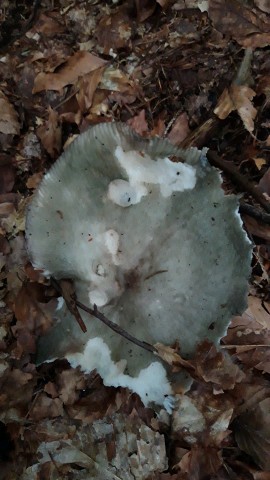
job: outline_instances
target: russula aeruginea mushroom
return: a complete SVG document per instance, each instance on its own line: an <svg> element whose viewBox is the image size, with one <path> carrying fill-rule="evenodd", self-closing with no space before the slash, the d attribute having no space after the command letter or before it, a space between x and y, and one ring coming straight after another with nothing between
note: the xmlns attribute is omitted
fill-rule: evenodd
<svg viewBox="0 0 270 480"><path fill-rule="evenodd" d="M108 123L95 126L79 136L67 149L45 176L35 194L28 212L26 233L28 249L34 266L57 279L68 278L73 279L78 300L89 306L95 305L111 320L139 339L152 344L159 342L170 345L178 339L182 355L187 357L193 354L198 343L207 338L217 344L226 331L231 317L245 309L250 260L250 245L237 212L238 204L236 196L225 196L221 186L220 174L208 164L205 153L193 148L185 151L172 146L167 140L156 138L147 140L138 136L124 124ZM138 347L83 312L82 316L87 326L87 333L83 333L64 304L55 314L55 322L52 328L39 340L37 362L66 357L73 367L79 365L85 371L98 370L106 385L128 387L139 394L146 406L151 401L161 404L172 391L165 365L150 353ZM169 160L171 156L181 159L179 163Z"/></svg>

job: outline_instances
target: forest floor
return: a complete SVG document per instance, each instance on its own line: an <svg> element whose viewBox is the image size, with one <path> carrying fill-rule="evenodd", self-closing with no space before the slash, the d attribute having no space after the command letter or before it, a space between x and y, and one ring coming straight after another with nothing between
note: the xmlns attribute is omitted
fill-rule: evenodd
<svg viewBox="0 0 270 480"><path fill-rule="evenodd" d="M134 0L127 1L67 0L11 1L0 4L0 316L0 480L56 479L263 480L270 480L270 293L269 289L270 239L270 11L268 0ZM247 311L232 320L227 336L221 342L221 354L209 344L207 352L197 351L200 370L190 391L179 397L179 405L173 414L144 407L138 396L125 389L105 387L97 374L86 375L63 360L35 367L36 341L48 322L42 306L56 293L33 268L27 258L24 239L26 208L43 175L72 140L91 125L112 121L126 122L139 134L146 137L157 135L168 138L174 145L205 147L210 149L209 161L223 172L224 192L238 194L243 225L254 246Z"/></svg>

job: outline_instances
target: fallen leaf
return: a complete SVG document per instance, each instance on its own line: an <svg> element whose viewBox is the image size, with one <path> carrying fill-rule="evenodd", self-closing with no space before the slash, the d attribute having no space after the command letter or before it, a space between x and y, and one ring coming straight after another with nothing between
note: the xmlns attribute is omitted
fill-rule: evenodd
<svg viewBox="0 0 270 480"><path fill-rule="evenodd" d="M34 173L32 176L28 177L26 184L27 188L31 189L35 189L39 184L44 175L43 172L36 172L38 173Z"/></svg>
<svg viewBox="0 0 270 480"><path fill-rule="evenodd" d="M188 117L186 112L182 112L176 119L170 132L167 137L173 145L175 145L179 146L181 143L187 136L190 132L188 121Z"/></svg>
<svg viewBox="0 0 270 480"><path fill-rule="evenodd" d="M87 112L92 105L95 92L99 84L103 74L105 67L101 67L85 75L78 80L77 86L79 91L76 96L81 113Z"/></svg>
<svg viewBox="0 0 270 480"><path fill-rule="evenodd" d="M203 379L206 382L210 382L224 390L232 390L237 383L241 382L246 376L239 366L235 364L231 358L226 352L218 351L216 347L206 340L198 346L194 357L191 363L195 369L195 374L199 378Z"/></svg>
<svg viewBox="0 0 270 480"><path fill-rule="evenodd" d="M11 163L11 159L7 158L0 159L0 194L8 193L12 191L14 185L15 179L15 174L14 169Z"/></svg>
<svg viewBox="0 0 270 480"><path fill-rule="evenodd" d="M260 180L258 186L259 189L262 193L266 193L270 198L270 168L268 168L266 172Z"/></svg>
<svg viewBox="0 0 270 480"><path fill-rule="evenodd" d="M55 90L60 92L66 85L70 85L76 83L79 77L87 74L94 70L103 66L108 62L86 51L78 51L68 58L66 62L57 68L57 72L51 73L47 73L41 72L36 76L32 93L34 94L44 90Z"/></svg>
<svg viewBox="0 0 270 480"><path fill-rule="evenodd" d="M255 164L258 169L258 170L262 170L260 169L266 164L266 160L264 158L260 158L256 157L258 158L253 158L253 160Z"/></svg>
<svg viewBox="0 0 270 480"><path fill-rule="evenodd" d="M0 109L1 113L0 124L0 132L6 135L10 134L14 135L18 135L20 132L20 127L18 119L18 115L12 104L11 104L6 96L0 90Z"/></svg>
<svg viewBox="0 0 270 480"><path fill-rule="evenodd" d="M36 400L34 400L32 406L30 406L30 410L29 415L30 419L33 420L38 421L44 418L53 418L65 415L64 414L63 403L59 398L50 398L46 393L42 393L38 395Z"/></svg>
<svg viewBox="0 0 270 480"><path fill-rule="evenodd" d="M255 408L239 416L236 421L235 432L235 437L238 444L241 449L251 456L254 461L264 470L270 470L270 458L269 454L270 448L270 398L266 398L259 403Z"/></svg>
<svg viewBox="0 0 270 480"><path fill-rule="evenodd" d="M111 50L117 50L125 48L129 48L131 45L130 40L132 36L133 30L133 22L127 12L124 4L116 13L109 15L103 16L100 21L96 30L96 35L100 46L103 47L105 54L109 54Z"/></svg>
<svg viewBox="0 0 270 480"><path fill-rule="evenodd" d="M270 22L266 15L260 10L252 7L247 3L240 0L226 0L226 3L222 0L209 0L209 16L217 30L233 38L241 45L245 47L259 48L267 46L270 44Z"/></svg>
<svg viewBox="0 0 270 480"><path fill-rule="evenodd" d="M80 390L85 389L86 387L86 381L83 373L78 369L71 369L61 372L57 380L58 389L59 393L59 397L62 401L64 405L73 405L79 398L80 394Z"/></svg>
<svg viewBox="0 0 270 480"><path fill-rule="evenodd" d="M37 135L46 151L50 154L53 158L59 154L62 146L62 136L61 123L59 115L57 111L54 111L49 105L49 113L47 121L44 124L37 128Z"/></svg>
<svg viewBox="0 0 270 480"><path fill-rule="evenodd" d="M179 354L177 349L164 345L160 343L156 343L154 346L157 351L156 355L157 355L168 364L172 366L173 366L173 371L175 372L181 370L181 366L189 370L194 370L194 367L191 362L184 360Z"/></svg>
<svg viewBox="0 0 270 480"><path fill-rule="evenodd" d="M47 37L54 37L56 33L57 34L61 33L65 31L65 27L61 22L61 15L56 13L57 12L52 12L44 13L42 12L39 17L35 23L33 30L36 32L40 33Z"/></svg>
<svg viewBox="0 0 270 480"><path fill-rule="evenodd" d="M142 136L147 136L149 132L148 125L145 116L145 111L144 109L139 112L139 114L132 118L128 120L127 124L138 134Z"/></svg>
<svg viewBox="0 0 270 480"><path fill-rule="evenodd" d="M270 13L270 7L269 0L254 0L254 2L258 8L267 13ZM269 475L270 477L270 474Z"/></svg>
<svg viewBox="0 0 270 480"><path fill-rule="evenodd" d="M221 120L225 119L232 111L236 110L241 118L246 129L251 133L254 129L254 118L256 117L257 111L254 107L251 101L256 93L250 88L244 85L240 85L232 84L229 89L225 88L225 89L220 97L217 105L214 112Z"/></svg>
<svg viewBox="0 0 270 480"><path fill-rule="evenodd" d="M151 16L154 12L156 8L156 0L135 0L136 9L137 13L137 19L139 22L143 22Z"/></svg>

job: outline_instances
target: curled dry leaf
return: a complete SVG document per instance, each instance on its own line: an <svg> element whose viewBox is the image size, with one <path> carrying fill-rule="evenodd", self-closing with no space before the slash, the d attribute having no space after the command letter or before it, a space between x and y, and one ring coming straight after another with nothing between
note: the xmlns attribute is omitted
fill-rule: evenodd
<svg viewBox="0 0 270 480"><path fill-rule="evenodd" d="M241 46L255 48L268 46L270 43L270 25L269 18L259 9L250 7L248 3L246 6L242 0L226 0L226 3L222 0L209 0L209 16L217 30L235 39Z"/></svg>
<svg viewBox="0 0 270 480"><path fill-rule="evenodd" d="M156 355L157 355L168 364L172 366L173 366L173 371L175 372L180 371L183 367L189 370L194 370L194 368L191 362L184 360L179 354L177 349L164 345L160 343L156 343L154 346L157 351Z"/></svg>
<svg viewBox="0 0 270 480"><path fill-rule="evenodd" d="M80 77L89 73L94 70L103 66L108 62L86 51L78 51L68 58L66 62L57 68L57 72L49 73L40 72L36 77L34 82L33 93L37 93L44 90L55 90L60 92L66 85L74 84L78 79Z"/></svg>
<svg viewBox="0 0 270 480"><path fill-rule="evenodd" d="M7 97L0 90L0 109L1 113L0 124L0 132L7 135L7 134L18 135L20 131L20 126L18 120L18 116L16 111L13 106L9 101Z"/></svg>
<svg viewBox="0 0 270 480"><path fill-rule="evenodd" d="M83 113L89 110L92 105L94 95L102 77L105 67L101 67L85 75L78 80L78 88L79 90L76 96L81 112Z"/></svg>
<svg viewBox="0 0 270 480"><path fill-rule="evenodd" d="M238 85L232 84L229 89L225 88L225 89L220 97L217 105L214 112L221 120L225 119L232 111L236 110L241 118L246 129L251 133L253 132L254 128L254 118L256 117L257 111L254 107L251 101L256 93L252 89L245 85Z"/></svg>

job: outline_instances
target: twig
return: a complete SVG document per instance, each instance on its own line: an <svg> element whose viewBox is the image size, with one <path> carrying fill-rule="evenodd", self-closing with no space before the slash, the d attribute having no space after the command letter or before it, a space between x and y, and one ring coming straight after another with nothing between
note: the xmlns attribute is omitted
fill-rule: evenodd
<svg viewBox="0 0 270 480"><path fill-rule="evenodd" d="M157 353L157 349L152 345L146 342L140 340L130 334L121 327L110 320L103 314L97 309L96 305L94 305L94 309L87 307L76 299L76 305L83 310L101 321L111 329L117 333L131 342L144 349L148 351L153 353Z"/></svg>
<svg viewBox="0 0 270 480"><path fill-rule="evenodd" d="M270 214L263 212L257 208L253 206L246 203L242 203L239 207L239 213L248 215L266 224L269 224L270 226Z"/></svg>
<svg viewBox="0 0 270 480"><path fill-rule="evenodd" d="M270 214L270 202L267 201L263 195L258 189L255 184L249 181L245 176L241 174L238 170L231 162L224 160L220 157L213 151L209 150L207 153L207 156L211 164L212 165L220 169L231 176L233 181L239 185L244 191L252 195L255 200Z"/></svg>
<svg viewBox="0 0 270 480"><path fill-rule="evenodd" d="M73 283L69 280L63 279L59 282L51 276L51 284L63 297L69 310L75 318L81 329L86 334L87 329L85 324L78 310L76 303L76 293L73 287Z"/></svg>
<svg viewBox="0 0 270 480"><path fill-rule="evenodd" d="M77 309L77 307L98 319L118 334L140 347L148 351L153 353L157 353L157 349L152 345L146 342L140 340L130 334L118 325L110 320L103 314L98 310L95 304L93 310L77 300L76 295L74 289L71 295L67 295L63 289L63 280L59 283L55 278L51 277L50 280L52 285L64 298L68 308L75 317L81 328L86 333L86 327ZM70 302L70 297L72 298L72 302Z"/></svg>

